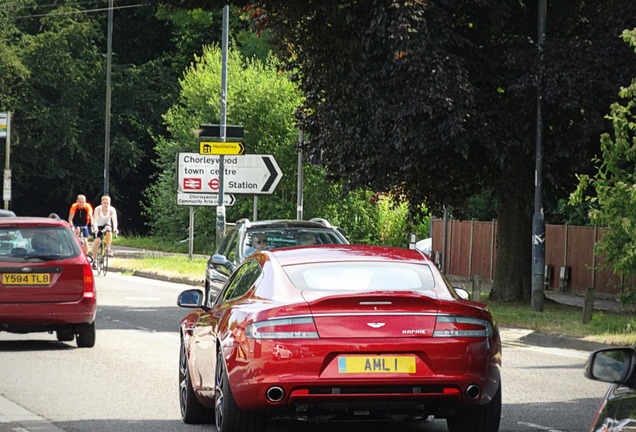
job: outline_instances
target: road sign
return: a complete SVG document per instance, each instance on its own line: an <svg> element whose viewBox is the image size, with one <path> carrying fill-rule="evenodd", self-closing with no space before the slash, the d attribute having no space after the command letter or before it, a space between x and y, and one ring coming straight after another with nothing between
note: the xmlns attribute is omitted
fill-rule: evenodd
<svg viewBox="0 0 636 432"><path fill-rule="evenodd" d="M217 142L201 141L199 144L199 154L204 155L240 155L244 154L245 148L243 142Z"/></svg>
<svg viewBox="0 0 636 432"><path fill-rule="evenodd" d="M256 195L273 193L282 177L282 172L272 155L258 155L251 154L247 155L230 157L224 156L224 171L223 175L224 187L224 194L245 194ZM177 153L177 179L179 192L212 194L217 193L220 185L219 180L219 166L220 156L214 156L200 155L196 153Z"/></svg>
<svg viewBox="0 0 636 432"><path fill-rule="evenodd" d="M177 205L200 206L219 206L218 194L187 193L183 192L177 192ZM224 194L224 206L230 206L234 205L235 201L234 195L228 194Z"/></svg>
<svg viewBox="0 0 636 432"><path fill-rule="evenodd" d="M3 193L3 200L6 201L11 201L11 175L12 177L11 169L5 169L4 172Z"/></svg>
<svg viewBox="0 0 636 432"><path fill-rule="evenodd" d="M216 124L201 124L197 132L199 137L211 137L220 138L220 125ZM242 125L225 125L226 133L226 140L234 141L238 140L242 141L244 137L244 130Z"/></svg>
<svg viewBox="0 0 636 432"><path fill-rule="evenodd" d="M7 137L8 123L8 114L5 112L0 112L0 138L5 138Z"/></svg>

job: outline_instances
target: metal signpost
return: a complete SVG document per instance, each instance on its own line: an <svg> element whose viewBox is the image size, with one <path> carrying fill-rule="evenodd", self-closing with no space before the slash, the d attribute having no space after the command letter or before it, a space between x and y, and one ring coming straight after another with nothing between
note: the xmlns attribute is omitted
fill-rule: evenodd
<svg viewBox="0 0 636 432"><path fill-rule="evenodd" d="M226 141L227 131L226 132L227 98L227 69L229 25L229 5L226 4L223 8L222 23L222 50L221 54L222 58L221 77L221 100L220 115L219 136L222 142ZM216 245L219 245L225 233L226 221L226 216L224 203L224 183L223 179L224 167L224 156L220 154L219 161L219 166L220 178L218 191L220 204L217 206L216 231Z"/></svg>

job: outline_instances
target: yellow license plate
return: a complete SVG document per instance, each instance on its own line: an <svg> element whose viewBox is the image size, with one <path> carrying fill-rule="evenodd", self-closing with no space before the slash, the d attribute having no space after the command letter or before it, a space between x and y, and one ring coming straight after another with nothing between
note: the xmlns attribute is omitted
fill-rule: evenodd
<svg viewBox="0 0 636 432"><path fill-rule="evenodd" d="M415 356L403 355L399 356L343 356L338 358L338 373L369 373L373 374L382 373L416 373L416 367Z"/></svg>
<svg viewBox="0 0 636 432"><path fill-rule="evenodd" d="M32 285L50 285L50 274L48 273L17 274L11 273L3 273L2 276L2 284L5 285L23 286Z"/></svg>

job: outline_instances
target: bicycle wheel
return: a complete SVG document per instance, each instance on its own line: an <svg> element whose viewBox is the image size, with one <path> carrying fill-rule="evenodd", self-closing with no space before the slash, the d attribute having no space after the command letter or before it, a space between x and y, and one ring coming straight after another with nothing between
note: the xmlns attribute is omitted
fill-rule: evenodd
<svg viewBox="0 0 636 432"><path fill-rule="evenodd" d="M105 275L104 267L105 251L103 244L103 242L101 242L98 248L98 252L97 254L96 261L97 271L98 275L103 274Z"/></svg>
<svg viewBox="0 0 636 432"><path fill-rule="evenodd" d="M104 246L104 250L102 256L103 261L102 266L102 271L104 276L106 276L108 270L109 262L109 257L107 251L107 250Z"/></svg>

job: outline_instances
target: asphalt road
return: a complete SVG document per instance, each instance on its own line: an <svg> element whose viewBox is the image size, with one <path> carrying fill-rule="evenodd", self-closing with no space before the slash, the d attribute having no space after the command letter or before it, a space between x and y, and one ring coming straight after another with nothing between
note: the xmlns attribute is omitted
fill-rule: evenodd
<svg viewBox="0 0 636 432"><path fill-rule="evenodd" d="M113 273L105 277L98 277L98 327L97 344L93 349L77 349L74 343L59 343L49 334L13 335L0 332L0 432L89 432L158 431L177 432L210 430L210 426L183 425L179 416L177 371L179 342L178 323L185 311L175 306L176 295L188 286ZM583 367L589 352L582 350L539 346L528 343L529 331L502 328L504 344L503 357L504 404L500 431L587 431L599 402L608 386L583 378ZM271 422L268 432L302 432L446 431L445 420L402 424L382 423L319 425L290 422Z"/></svg>

